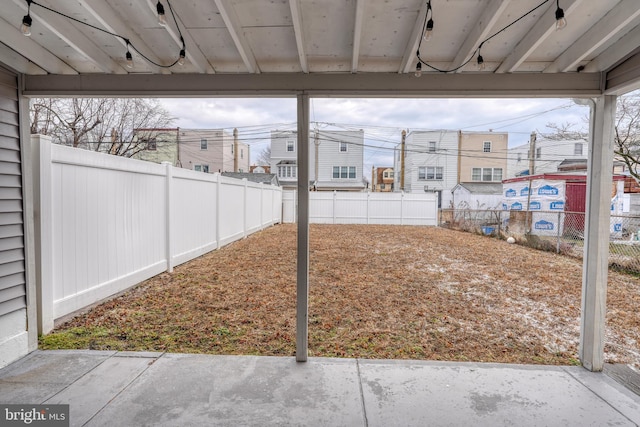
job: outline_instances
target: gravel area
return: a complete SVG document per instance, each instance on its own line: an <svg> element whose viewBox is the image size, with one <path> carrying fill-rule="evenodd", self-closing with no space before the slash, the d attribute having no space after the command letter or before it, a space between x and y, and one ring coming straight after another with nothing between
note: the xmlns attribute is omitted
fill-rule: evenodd
<svg viewBox="0 0 640 427"><path fill-rule="evenodd" d="M576 364L579 338L582 261L511 244L494 238L433 227L358 225L311 225L310 238L309 355L392 359L397 358L547 364ZM295 355L296 224L277 225L175 268L174 274L160 274L122 295L73 318L40 340L42 348L79 348L235 354ZM624 363L640 368L640 278L611 271L609 275L606 353L607 362Z"/></svg>

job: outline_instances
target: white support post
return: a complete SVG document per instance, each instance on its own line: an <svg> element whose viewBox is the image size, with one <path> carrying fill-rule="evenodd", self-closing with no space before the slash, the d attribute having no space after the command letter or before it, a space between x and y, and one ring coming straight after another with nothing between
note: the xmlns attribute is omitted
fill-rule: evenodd
<svg viewBox="0 0 640 427"><path fill-rule="evenodd" d="M52 169L51 138L44 136L33 136L32 141L32 151L34 167L34 207L36 252L36 263L39 267L36 271L36 278L38 322L38 334L46 334L54 328L53 297L53 230L54 226L52 214L53 210L52 197Z"/></svg>
<svg viewBox="0 0 640 427"><path fill-rule="evenodd" d="M172 173L172 166L171 162L166 161L161 163L166 166L165 167L166 192L165 193L165 230L166 236L165 243L165 247L167 263L167 272L172 273L173 271L173 253L171 233L172 229L172 180L173 182Z"/></svg>
<svg viewBox="0 0 640 427"><path fill-rule="evenodd" d="M297 184L298 202L297 211L298 215L297 248L297 277L296 306L296 362L306 362L308 357L308 301L309 285L308 281L309 271L309 141L309 95L300 93L297 97L297 123L298 151L297 155L298 171L298 179Z"/></svg>
<svg viewBox="0 0 640 427"><path fill-rule="evenodd" d="M221 175L218 173L216 173L216 213L215 224L216 230L215 228L216 242L216 249L221 249L220 234L220 214L221 210L220 203L221 198L220 194L221 190Z"/></svg>
<svg viewBox="0 0 640 427"><path fill-rule="evenodd" d="M591 371L602 371L604 364L604 348L607 280L610 228L610 210L612 183L614 122L616 103L616 96L601 96L595 100L591 110L586 209L584 256L582 286L581 332L579 350L579 357L584 367Z"/></svg>

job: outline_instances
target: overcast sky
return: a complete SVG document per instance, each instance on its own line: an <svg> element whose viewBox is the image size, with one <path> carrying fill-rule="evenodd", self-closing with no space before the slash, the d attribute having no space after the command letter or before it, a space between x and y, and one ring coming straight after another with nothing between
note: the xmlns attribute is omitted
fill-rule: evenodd
<svg viewBox="0 0 640 427"><path fill-rule="evenodd" d="M400 142L402 129L413 130L430 130L435 129L492 131L509 132L509 147L528 142L531 131L547 132L547 123L571 123L575 125L574 130L587 130L588 107L575 104L571 99L547 99L539 98L517 99L365 99L320 98L311 100L311 129L315 128L314 122L319 122L318 127L328 129L363 129L365 133L364 171L370 170L371 166L391 166L393 161L392 148ZM253 164L260 152L269 145L269 131L277 129L296 129L296 98L262 98L204 99L192 98L188 99L161 99L162 104L177 118L175 125L184 128L224 128L232 131L234 127L238 127L240 139L251 144L251 159Z"/></svg>

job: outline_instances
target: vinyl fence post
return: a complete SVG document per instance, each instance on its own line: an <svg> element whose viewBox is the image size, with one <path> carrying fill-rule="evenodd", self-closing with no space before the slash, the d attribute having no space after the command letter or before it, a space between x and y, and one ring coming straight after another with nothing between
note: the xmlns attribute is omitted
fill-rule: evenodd
<svg viewBox="0 0 640 427"><path fill-rule="evenodd" d="M263 183L259 183L260 193L260 221L259 230L262 230L264 227L263 215L264 205L264 199L263 195L264 189Z"/></svg>
<svg viewBox="0 0 640 427"><path fill-rule="evenodd" d="M404 225L404 192L401 192L400 207L400 225Z"/></svg>
<svg viewBox="0 0 640 427"><path fill-rule="evenodd" d="M370 222L370 216L369 212L370 208L370 193L367 193L366 206L366 220L367 226Z"/></svg>
<svg viewBox="0 0 640 427"><path fill-rule="evenodd" d="M560 251L560 243L561 235L560 230L561 212L558 212L557 232L557 244L556 251L559 255Z"/></svg>
<svg viewBox="0 0 640 427"><path fill-rule="evenodd" d="M172 217L171 213L172 209L172 183L173 179L172 174L172 166L171 162L165 162L167 161L161 163L165 166L165 183L166 181L165 194L165 232L166 236L165 243L165 247L167 262L167 272L173 272L173 261L171 232L172 228Z"/></svg>
<svg viewBox="0 0 640 427"><path fill-rule="evenodd" d="M215 224L216 246L216 250L221 248L220 228L221 218L220 219L221 211L220 204L221 197L220 192L221 194L221 175L217 173L216 176L216 205L215 210L216 214L215 219Z"/></svg>
<svg viewBox="0 0 640 427"><path fill-rule="evenodd" d="M333 205L332 209L333 219L333 224L336 224L336 204L337 192L335 189L333 192Z"/></svg>
<svg viewBox="0 0 640 427"><path fill-rule="evenodd" d="M248 182L246 178L243 178L244 190L244 194L243 192L244 197L243 208L244 215L243 230L243 238L247 238L247 228L248 218L247 220L248 212L248 193L247 182Z"/></svg>

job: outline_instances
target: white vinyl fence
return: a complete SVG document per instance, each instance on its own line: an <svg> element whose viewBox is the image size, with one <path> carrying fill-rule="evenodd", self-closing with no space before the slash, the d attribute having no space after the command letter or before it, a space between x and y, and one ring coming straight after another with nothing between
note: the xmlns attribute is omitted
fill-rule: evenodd
<svg viewBox="0 0 640 427"><path fill-rule="evenodd" d="M406 225L420 225L437 226L437 193L416 194L404 193L367 193L345 192L310 192L309 217L310 223L347 224L383 224ZM296 222L296 209L297 195L295 190L283 191L283 222L287 223Z"/></svg>
<svg viewBox="0 0 640 427"><path fill-rule="evenodd" d="M32 138L34 162L36 243L40 333L46 333L52 329L54 320L106 298L164 271L171 271L175 266L281 221L282 190L278 187L172 167L168 164L156 164L51 144L48 138L37 136Z"/></svg>

